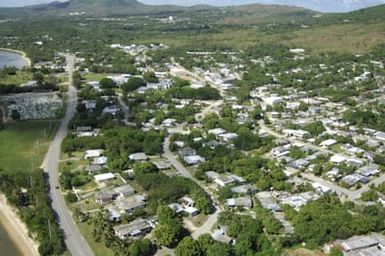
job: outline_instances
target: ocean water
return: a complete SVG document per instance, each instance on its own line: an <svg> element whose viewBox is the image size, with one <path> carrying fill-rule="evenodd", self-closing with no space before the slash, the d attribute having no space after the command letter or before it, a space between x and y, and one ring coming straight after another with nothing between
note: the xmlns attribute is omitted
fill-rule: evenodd
<svg viewBox="0 0 385 256"><path fill-rule="evenodd" d="M22 256L22 255L10 238L4 229L1 223L1 219L0 222L0 255L3 256Z"/></svg>
<svg viewBox="0 0 385 256"><path fill-rule="evenodd" d="M16 53L11 52L3 51L0 50L0 68L2 68L5 66L15 66L13 67L21 68L28 65L28 62L20 55Z"/></svg>

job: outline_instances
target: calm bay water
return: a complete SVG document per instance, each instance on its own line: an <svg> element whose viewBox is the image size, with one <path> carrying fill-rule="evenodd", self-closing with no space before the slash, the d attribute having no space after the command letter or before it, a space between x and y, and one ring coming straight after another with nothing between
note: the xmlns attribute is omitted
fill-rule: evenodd
<svg viewBox="0 0 385 256"><path fill-rule="evenodd" d="M1 219L0 221L0 255L5 256L21 256L21 254L4 229L1 223Z"/></svg>
<svg viewBox="0 0 385 256"><path fill-rule="evenodd" d="M5 66L13 66L19 68L21 68L28 65L28 62L20 55L16 53L5 51L0 50L0 68L2 68Z"/></svg>

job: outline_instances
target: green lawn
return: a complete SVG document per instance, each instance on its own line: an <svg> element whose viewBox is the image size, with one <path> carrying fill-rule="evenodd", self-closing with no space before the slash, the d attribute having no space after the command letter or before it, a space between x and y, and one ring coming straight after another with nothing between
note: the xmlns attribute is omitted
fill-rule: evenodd
<svg viewBox="0 0 385 256"><path fill-rule="evenodd" d="M0 131L0 168L5 169L11 169L16 171L21 170L30 170L32 167L37 168L41 165L48 147L49 143L57 129L58 125L58 121L32 121L30 122L25 122L5 124L4 129Z"/></svg>
<svg viewBox="0 0 385 256"><path fill-rule="evenodd" d="M107 74L92 73L88 73L83 76L87 81L99 81L104 78L106 78Z"/></svg>
<svg viewBox="0 0 385 256"><path fill-rule="evenodd" d="M16 75L9 75L4 78L1 79L1 83L4 84L13 84L20 85L30 80L32 80L32 73L27 71L18 71Z"/></svg>

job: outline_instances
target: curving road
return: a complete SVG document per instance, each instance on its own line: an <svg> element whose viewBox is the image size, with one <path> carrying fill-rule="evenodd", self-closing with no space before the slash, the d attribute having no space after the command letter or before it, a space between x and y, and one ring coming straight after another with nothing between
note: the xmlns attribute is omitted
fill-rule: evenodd
<svg viewBox="0 0 385 256"><path fill-rule="evenodd" d="M75 56L69 54L65 55L67 63L69 79L69 86L67 108L66 113L56 134L52 142L51 143L43 163L44 172L49 176L50 195L52 202L52 206L58 216L60 226L64 232L66 245L70 253L74 256L93 256L93 253L86 241L77 228L76 224L74 222L60 189L56 189L59 183L59 164L62 140L66 137L68 129L68 125L70 121L74 116L76 110L77 100L77 92L73 85L73 71L75 63Z"/></svg>
<svg viewBox="0 0 385 256"><path fill-rule="evenodd" d="M170 142L170 136L165 138L163 146L163 150L164 152L163 157L168 160L181 175L185 177L190 179L200 186L210 197L214 204L214 213L212 213L203 225L195 229L190 235L195 239L204 234L210 233L212 229L217 222L219 214L224 210L220 208L220 203L215 197L213 193L205 186L194 177L170 150L169 148Z"/></svg>

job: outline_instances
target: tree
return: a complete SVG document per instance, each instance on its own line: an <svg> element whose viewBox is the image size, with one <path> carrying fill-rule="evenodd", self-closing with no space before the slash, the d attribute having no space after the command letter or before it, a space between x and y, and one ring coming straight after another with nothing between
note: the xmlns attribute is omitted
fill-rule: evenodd
<svg viewBox="0 0 385 256"><path fill-rule="evenodd" d="M169 247L175 245L178 241L180 237L182 229L182 228L181 224L174 220L171 220L165 223L161 223L156 226L153 232L156 241L158 245L162 246L166 246Z"/></svg>
<svg viewBox="0 0 385 256"><path fill-rule="evenodd" d="M76 88L80 88L80 87L82 83L82 79L81 74L77 71L76 70L73 74L73 84Z"/></svg>
<svg viewBox="0 0 385 256"><path fill-rule="evenodd" d="M128 255L131 256L145 256L154 255L152 254L153 250L153 245L150 240L146 239L142 239L140 240L134 240L130 245L128 248Z"/></svg>
<svg viewBox="0 0 385 256"><path fill-rule="evenodd" d="M146 84L142 78L138 77L130 77L128 81L125 83L121 85L121 88L124 92L129 93L127 92L132 92L143 86L147 85Z"/></svg>
<svg viewBox="0 0 385 256"><path fill-rule="evenodd" d="M159 222L161 223L165 223L169 222L169 221L174 219L176 216L174 212L171 208L164 204L160 205L159 205L157 209L157 217Z"/></svg>
<svg viewBox="0 0 385 256"><path fill-rule="evenodd" d="M198 242L192 239L192 237L188 236L187 236L179 243L175 251L175 255L178 256L202 256L204 255L200 246Z"/></svg>
<svg viewBox="0 0 385 256"><path fill-rule="evenodd" d="M42 86L44 82L44 75L40 72L35 72L33 75L33 80L35 80L37 82L38 86Z"/></svg>
<svg viewBox="0 0 385 256"><path fill-rule="evenodd" d="M216 242L208 246L206 253L207 255L208 256L230 256L231 254L231 248L229 245L217 242Z"/></svg>
<svg viewBox="0 0 385 256"><path fill-rule="evenodd" d="M102 89L111 89L115 87L116 85L116 83L114 82L115 81L109 78L104 78L99 81L101 82L99 82Z"/></svg>
<svg viewBox="0 0 385 256"><path fill-rule="evenodd" d="M314 136L318 136L319 135L325 131L326 131L326 129L321 121L317 121L317 122L310 123L305 126L304 129L310 133L310 134Z"/></svg>
<svg viewBox="0 0 385 256"><path fill-rule="evenodd" d="M330 251L329 256L343 256L343 254L339 248L335 247L333 247Z"/></svg>
<svg viewBox="0 0 385 256"><path fill-rule="evenodd" d="M150 72L145 72L143 75L144 80L148 83L158 83L159 81L154 72L148 71Z"/></svg>
<svg viewBox="0 0 385 256"><path fill-rule="evenodd" d="M134 168L135 174L144 173L153 173L159 170L157 168L152 162L137 162L136 164L135 162Z"/></svg>
<svg viewBox="0 0 385 256"><path fill-rule="evenodd" d="M66 200L70 203L78 202L76 201L78 200L76 195L74 193L70 192L68 192L66 196Z"/></svg>
<svg viewBox="0 0 385 256"><path fill-rule="evenodd" d="M253 133L251 130L246 127L241 127L238 131L238 136L234 141L234 145L238 148L242 150L250 150L256 147L257 146L258 136L254 134Z"/></svg>
<svg viewBox="0 0 385 256"><path fill-rule="evenodd" d="M11 116L12 120L17 121L18 121L22 118L21 117L20 113L16 110L12 110L11 112Z"/></svg>

